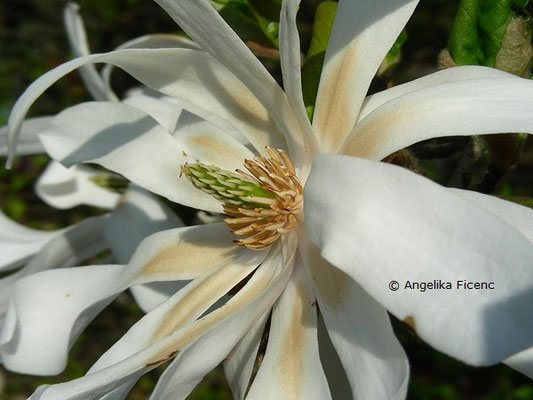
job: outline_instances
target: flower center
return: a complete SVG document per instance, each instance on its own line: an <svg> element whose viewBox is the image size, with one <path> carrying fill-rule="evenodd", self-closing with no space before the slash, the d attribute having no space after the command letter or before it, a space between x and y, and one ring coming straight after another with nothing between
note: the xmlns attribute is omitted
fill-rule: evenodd
<svg viewBox="0 0 533 400"><path fill-rule="evenodd" d="M244 165L248 172L237 169L235 173L223 170L215 166L200 164L186 164L181 167L181 171L195 187L213 196L223 203L224 211L229 217L225 219L226 224L230 227L235 235L248 237L234 241L235 244L257 250L265 248L273 244L281 235L290 231L297 223L303 209L303 188L296 175L294 167L287 154L282 150L266 147L270 158L256 157L252 160L245 160Z"/></svg>

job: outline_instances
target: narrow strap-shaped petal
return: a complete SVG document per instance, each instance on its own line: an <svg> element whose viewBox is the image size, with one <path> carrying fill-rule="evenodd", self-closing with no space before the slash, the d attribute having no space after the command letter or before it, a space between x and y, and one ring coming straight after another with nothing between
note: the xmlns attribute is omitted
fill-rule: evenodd
<svg viewBox="0 0 533 400"><path fill-rule="evenodd" d="M266 311L254 324L239 341L224 360L224 371L226 378L235 400L244 400L246 394L248 389L258 353L266 323L270 314Z"/></svg>
<svg viewBox="0 0 533 400"><path fill-rule="evenodd" d="M320 361L319 354L317 330L317 311L315 298L307 280L302 262L297 258L294 274L272 311L272 316L266 352L246 398L250 400L299 399L310 399L322 400L331 399L328 384Z"/></svg>
<svg viewBox="0 0 533 400"><path fill-rule="evenodd" d="M48 271L32 275L18 281L13 297L13 306L9 311L17 318L7 317L16 322L19 329L2 332L2 357L7 367L16 370L41 374L57 373L64 367L66 360L66 353L73 340L91 319L117 295L130 286L147 282L183 280L196 278L218 266L226 265L250 250L237 248L231 241L231 235L224 223L205 226L179 228L154 234L145 239L139 246L128 266L94 266ZM39 351L41 363L32 363L28 355ZM56 334L42 335L47 330L53 330ZM41 345L44 339L48 340L49 346Z"/></svg>
<svg viewBox="0 0 533 400"><path fill-rule="evenodd" d="M99 173L92 168L82 165L74 165L69 168L67 168L58 162L52 160L48 165L44 172L40 175L35 187L37 195L45 202L55 208L62 209L71 208L80 205L88 205L108 209L113 208L117 203L119 199L119 194L96 185L91 179Z"/></svg>
<svg viewBox="0 0 533 400"><path fill-rule="evenodd" d="M318 146L316 140L315 134L311 127L305 108L303 97L301 77L301 61L300 42L299 35L296 23L296 17L300 0L284 0L282 3L280 19L279 34L280 57L282 72L284 89L297 119L305 131L305 135L302 139L310 154L314 154Z"/></svg>
<svg viewBox="0 0 533 400"><path fill-rule="evenodd" d="M323 152L335 152L354 126L361 106L371 82L381 62L407 22L419 0L375 0L371 1L351 0L340 0L325 57L319 86L313 121Z"/></svg>
<svg viewBox="0 0 533 400"><path fill-rule="evenodd" d="M305 265L312 280L321 313L331 341L336 351L351 387L352 399L399 400L405 399L409 377L409 362L400 344L394 335L388 314L384 308L367 294L350 276L333 266L321 257L318 248L306 240L304 256Z"/></svg>
<svg viewBox="0 0 533 400"><path fill-rule="evenodd" d="M256 156L246 146L210 122L199 119L182 124L183 118L181 118L174 136L175 139L184 153L194 159L199 160L203 163L209 165L213 165L226 170L232 171L238 168L243 168L244 159L252 159Z"/></svg>
<svg viewBox="0 0 533 400"><path fill-rule="evenodd" d="M291 154L295 159L297 164L302 154L300 149L303 133L301 123L294 119L293 112L286 95L266 69L222 18L206 0L155 0L203 50L207 51L224 66L235 74L257 98L280 127L286 139Z"/></svg>
<svg viewBox="0 0 533 400"><path fill-rule="evenodd" d="M115 258L119 263L124 264L128 263L138 246L146 237L157 232L185 226L184 224L176 214L153 194L135 185L130 185L118 205L112 212L105 225L104 237L109 244Z"/></svg>
<svg viewBox="0 0 533 400"><path fill-rule="evenodd" d="M142 49L171 48L182 48L200 50L200 48L193 42L191 40L184 37L171 34L159 34L149 34L138 37L123 43L113 50L128 49L133 49L137 48ZM102 69L101 75L110 91L111 89L111 74L115 65L110 64L106 64Z"/></svg>
<svg viewBox="0 0 533 400"><path fill-rule="evenodd" d="M220 362L243 335L264 312L269 309L282 291L291 275L293 263L291 257L278 266L264 263L252 277L246 285L222 307L189 325L184 327L127 358L101 369L95 370L83 377L67 383L44 387L36 392L30 399L35 400L79 400L85 398L97 399L159 365L170 358L175 357L174 368L179 371L183 365L183 373L171 374L177 378L163 382L159 393L171 395L173 400L183 399L188 394L206 372ZM197 357L198 350L208 348L207 358ZM161 400L169 397L156 397Z"/></svg>
<svg viewBox="0 0 533 400"><path fill-rule="evenodd" d="M491 365L533 345L533 321L529 307L533 299L533 271L531 264L533 245L520 231L501 218L459 195L407 170L388 164L350 157L321 155L316 158L305 188L305 213L307 230L312 241L320 247L322 256L351 277L397 317L412 326L421 337L435 348L465 362L476 365ZM412 282L428 283L424 289Z"/></svg>
<svg viewBox="0 0 533 400"><path fill-rule="evenodd" d="M363 104L357 120L358 122L363 119L369 114L384 104L401 96L423 89L447 83L464 81L473 79L490 78L513 78L520 79L518 77L497 69L480 66L474 66L466 65L441 70L419 78L409 82L401 84L366 97Z"/></svg>
<svg viewBox="0 0 533 400"><path fill-rule="evenodd" d="M105 239L109 244L114 257L120 263L127 263L143 239L156 232L178 227L185 226L179 217L167 206L155 196L149 192L132 184L122 197L119 206L114 209L106 223L104 231ZM130 289L138 305L146 312L154 308L175 293L186 284L186 280L177 282L155 282L134 286Z"/></svg>
<svg viewBox="0 0 533 400"><path fill-rule="evenodd" d="M101 103L84 103L65 110L54 119L49 129L40 135L49 155L68 166L84 162L96 162L112 171L117 172L144 188L168 198L172 201L193 207L217 212L221 210L221 204L210 196L198 190L188 182L185 176L180 177L180 165L197 162L194 158L182 154L183 150L177 141L148 115L138 109L119 103L99 102Z"/></svg>
<svg viewBox="0 0 533 400"><path fill-rule="evenodd" d="M502 78L485 78L451 82L423 88L396 98L377 108L360 121L344 143L340 151L344 154L379 160L396 151L420 141L436 137L515 132L533 133L533 115L530 111L533 107L533 84L530 80L514 77Z"/></svg>
<svg viewBox="0 0 533 400"><path fill-rule="evenodd" d="M533 348L529 348L512 356L504 361L504 363L525 375L532 379L533 379Z"/></svg>
<svg viewBox="0 0 533 400"><path fill-rule="evenodd" d="M276 125L262 105L246 86L205 52L181 48L171 48L169 49L125 49L103 54L96 54L78 58L61 65L45 74L30 85L14 106L9 119L9 152L8 165L12 161L23 119L31 105L49 86L68 73L84 65L100 62L110 63L120 67L150 88L183 100L231 122L245 135L258 151L264 151L265 145L286 148L283 137Z"/></svg>
<svg viewBox="0 0 533 400"><path fill-rule="evenodd" d="M26 266L12 274L0 279L0 331L2 331L3 317L8 307L9 299L17 281L25 276L49 269L69 267L80 263L100 253L106 249L107 245L101 236L105 221L109 218L107 216L95 217L86 219L81 222L66 229L56 232L36 254L31 259Z"/></svg>
<svg viewBox="0 0 533 400"><path fill-rule="evenodd" d="M46 127L53 117L39 117L26 119L21 126L21 130L19 144L17 151L18 155L24 155L44 153L45 151L38 137L39 132ZM8 130L7 126L2 126L0 129L0 155L5 156L8 154Z"/></svg>
<svg viewBox="0 0 533 400"><path fill-rule="evenodd" d="M0 265L0 272L8 271L19 266L35 254L50 240L54 237L61 234L62 230L51 231L47 231L32 229L17 223L6 216L0 210L0 254L2 254Z"/></svg>
<svg viewBox="0 0 533 400"><path fill-rule="evenodd" d="M48 271L19 281L13 295L14 308L17 319L17 326L10 341L1 347L2 360L8 369L35 374L51 374L60 372L65 366L67 353L74 341L89 322L112 300L122 291L136 282L122 278L128 275L127 267L119 266L94 266ZM164 336L177 329L176 325L197 317L221 296L253 270L262 260L261 253L245 252L235 258L222 263L211 270L207 270L203 275L207 277L218 275L204 284L205 278L199 278L179 292L179 305L159 315L162 319L159 323L160 329L154 333L154 342L157 335ZM217 293L213 299L208 294ZM35 301L39 301L39 307L35 306ZM35 356L40 362L32 361ZM150 314L155 319L158 314ZM230 287L223 286L229 282ZM128 346L131 351L131 342Z"/></svg>
<svg viewBox="0 0 533 400"><path fill-rule="evenodd" d="M71 49L75 57L85 56L91 54L84 26L83 21L79 14L79 5L70 1L64 8L64 21L67 34L70 43ZM80 75L87 89L95 100L100 101L118 101L117 97L106 84L101 76L93 65L87 65L80 68Z"/></svg>
<svg viewBox="0 0 533 400"><path fill-rule="evenodd" d="M495 197L472 191L450 188L454 193L476 204L480 207L492 213L512 226L533 244L533 224L531 223L533 220L533 209L519 205L518 204Z"/></svg>

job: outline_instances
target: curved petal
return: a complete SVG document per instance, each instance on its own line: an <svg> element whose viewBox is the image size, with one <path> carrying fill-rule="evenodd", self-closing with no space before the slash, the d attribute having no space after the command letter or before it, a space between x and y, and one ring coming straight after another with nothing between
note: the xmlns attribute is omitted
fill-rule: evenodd
<svg viewBox="0 0 533 400"><path fill-rule="evenodd" d="M118 46L115 50L141 48L147 49L162 48L183 48L199 50L201 49L192 41L184 37L171 34L165 34L162 33L158 34L150 34L141 36L125 42ZM110 91L111 72L112 73L114 67L111 63L103 67L102 72L102 77L105 82Z"/></svg>
<svg viewBox="0 0 533 400"><path fill-rule="evenodd" d="M16 152L20 155L26 155L44 153L45 151L37 135L49 124L53 117L49 116L27 119L22 123L19 144ZM0 129L0 155L5 157L8 153L8 127L3 125Z"/></svg>
<svg viewBox="0 0 533 400"><path fill-rule="evenodd" d="M516 76L497 69L481 66L475 66L465 65L444 69L403 84L396 86L366 97L363 104L357 120L358 122L363 119L369 114L386 103L404 95L423 89L447 83L464 81L473 79L490 78L513 78L520 79Z"/></svg>
<svg viewBox="0 0 533 400"><path fill-rule="evenodd" d="M306 134L302 139L305 146L309 147L308 151L313 154L317 151L318 145L307 115L303 99L301 76L301 61L300 42L299 35L296 23L296 17L300 0L283 0L280 17L279 35L280 57L283 80L283 86L296 117Z"/></svg>
<svg viewBox="0 0 533 400"><path fill-rule="evenodd" d="M404 27L417 4L419 0L382 0L364 1L340 0L326 53L318 91L313 120L313 125L318 134L322 152L335 152L354 126L371 81L386 54Z"/></svg>
<svg viewBox="0 0 533 400"><path fill-rule="evenodd" d="M184 226L183 222L175 214L172 210L150 193L132 184L122 198L120 204L112 213L105 226L104 237L109 244L116 260L120 263L127 263L143 239L156 232L173 228ZM184 286L186 282L156 282L133 286L130 289L136 301L143 311L147 312L161 303Z"/></svg>
<svg viewBox="0 0 533 400"><path fill-rule="evenodd" d="M344 369L350 385L353 399L398 400L406 398L409 376L409 364L406 356L392 329L389 317L385 309L371 297L349 276L329 263L321 257L318 248L306 240L303 257L308 273L312 280L320 311L323 317L329 336Z"/></svg>
<svg viewBox="0 0 533 400"><path fill-rule="evenodd" d="M265 328L266 323L269 316L269 312L265 312L244 335L224 360L224 371L228 384L230 387L235 400L244 400L246 394L249 386L254 366Z"/></svg>
<svg viewBox="0 0 533 400"><path fill-rule="evenodd" d="M148 87L190 103L200 109L208 110L219 117L229 121L240 130L259 151L263 151L266 145L285 148L283 137L273 120L251 91L245 86L229 71L219 64L205 52L181 48L169 49L125 49L103 54L96 54L78 58L61 65L45 74L30 85L14 106L8 121L9 129L9 166L15 150L22 121L32 103L53 83L70 72L84 65L100 62L113 64L123 69ZM282 109L283 102L278 103ZM283 113L291 111L283 109Z"/></svg>
<svg viewBox="0 0 533 400"><path fill-rule="evenodd" d="M100 217L88 218L77 224L56 233L54 237L47 241L45 245L32 258L25 267L14 273L0 279L0 331L2 331L3 317L8 307L9 299L17 281L25 276L49 269L69 267L82 262L98 254L106 249L106 244L102 238L102 232L104 223L109 216L102 216Z"/></svg>
<svg viewBox="0 0 533 400"><path fill-rule="evenodd" d="M109 244L115 258L119 263L124 264L128 263L131 257L140 243L147 237L152 234L157 232L184 226L184 224L181 220L171 209L149 192L132 184L122 197L118 206L114 209L106 223L104 233L105 239Z"/></svg>
<svg viewBox="0 0 533 400"><path fill-rule="evenodd" d="M79 5L70 1L65 7L63 16L67 34L74 57L79 57L91 54L83 21L79 14ZM100 101L118 101L117 97L106 84L101 76L93 65L81 66L79 73L87 89L95 100Z"/></svg>
<svg viewBox="0 0 533 400"><path fill-rule="evenodd" d="M35 254L49 241L54 237L59 235L63 232L61 230L53 231L44 231L28 228L11 220L0 211L0 252L2 256L0 263L0 271L2 272L10 270L19 266Z"/></svg>
<svg viewBox="0 0 533 400"><path fill-rule="evenodd" d="M170 101L167 101L167 97L157 97L144 94L136 94L126 97L122 102L122 103L142 110L153 118L166 130L171 133L175 131L177 123L183 110L183 107Z"/></svg>
<svg viewBox="0 0 533 400"><path fill-rule="evenodd" d="M472 191L464 190L453 188L448 188L456 194L476 204L480 207L492 213L506 222L518 231L533 244L533 210L529 208L495 197Z"/></svg>
<svg viewBox="0 0 533 400"><path fill-rule="evenodd" d="M57 162L51 161L48 165L37 181L35 188L37 195L45 202L54 208L63 209L71 208L82 204L109 209L114 208L120 198L119 194L103 188L92 182L91 178L99 174L98 172L89 167L81 165L74 165L68 168Z"/></svg>
<svg viewBox="0 0 533 400"><path fill-rule="evenodd" d="M2 331L0 354L5 367L13 371L38 375L58 374L66 367L68 349L86 326L100 311L120 293L115 286L118 277L125 272L124 267L112 265L52 270L32 275L18 281L11 299L13 304L7 314L13 313L16 317L16 325L9 340L4 336L11 332Z"/></svg>
<svg viewBox="0 0 533 400"><path fill-rule="evenodd" d="M1 354L6 367L13 370L36 374L48 374L61 372L65 365L67 352L74 340L91 320L111 301L121 292L130 286L146 282L179 280L195 278L217 267L230 264L249 250L236 248L228 238L229 233L223 224L214 224L210 226L187 227L156 233L144 240L139 246L128 266L111 265L83 267L48 271L26 277L18 282L12 297L13 306L8 312L16 314L16 327L8 332L3 332ZM32 361L37 353L40 362ZM13 337L6 338L5 334Z"/></svg>
<svg viewBox="0 0 533 400"><path fill-rule="evenodd" d="M530 111L533 107L533 82L526 79L511 77L510 78L474 79L452 82L418 90L396 98L376 109L359 122L340 150L344 154L379 160L392 153L417 142L434 137L516 132L533 133L533 116Z"/></svg>
<svg viewBox="0 0 533 400"><path fill-rule="evenodd" d="M504 361L504 363L532 379L533 379L533 348L528 348L530 349L525 350L514 355Z"/></svg>
<svg viewBox="0 0 533 400"><path fill-rule="evenodd" d="M302 147L305 137L309 135L309 131L294 114L286 95L262 64L206 0L155 0L203 50L207 51L238 78L255 96L261 103L280 128L286 140L289 152L298 167L306 155Z"/></svg>
<svg viewBox="0 0 533 400"><path fill-rule="evenodd" d="M251 151L236 139L226 133L210 122L197 119L196 121L189 121L185 124L181 122L173 136L178 143L184 154L205 164L210 165L214 165L226 170L232 171L238 168L243 168L244 159L252 159L256 156Z"/></svg>
<svg viewBox="0 0 533 400"><path fill-rule="evenodd" d="M267 347L264 358L251 386L246 398L250 400L265 399L313 399L322 400L331 399L328 384L322 368L319 356L317 328L317 312L315 299L306 277L301 260L297 259L293 275L273 309Z"/></svg>
<svg viewBox="0 0 533 400"><path fill-rule="evenodd" d="M310 239L320 247L324 258L350 276L398 318L410 324L422 338L437 349L465 362L476 365L491 365L533 344L533 323L529 306L533 300L532 243L517 230L502 219L449 190L402 168L383 163L343 156L318 156L305 187L305 217ZM429 282L433 289L427 287L416 289L412 282ZM394 291L388 288L392 281L397 281L400 290ZM486 282L484 288L478 283L478 290L470 282Z"/></svg>
<svg viewBox="0 0 533 400"><path fill-rule="evenodd" d="M292 271L292 256L279 265L265 263L261 266L246 285L222 307L161 339L127 358L122 354L115 360L102 361L98 369L94 369L87 375L74 381L42 388L31 397L32 400L68 400L79 399L90 394L95 399L140 376L171 358L176 357L172 367L174 372L183 364L183 372L172 374L177 379L164 380L156 392L162 400L171 395L173 400L184 398L209 369L213 368L223 358L260 316L268 310L286 285ZM206 358L196 357L200 348L207 348ZM108 362L115 362L108 366Z"/></svg>
<svg viewBox="0 0 533 400"><path fill-rule="evenodd" d="M181 164L197 162L193 158L183 155L179 145L168 132L161 127L149 116L140 110L120 103L85 103L70 108L57 115L49 129L41 134L41 139L49 154L67 166L83 162L96 162L109 169L119 173L140 186L168 198L172 201L193 207L217 212L221 210L221 204L210 196L202 192L189 183L185 177L180 177L179 170Z"/></svg>

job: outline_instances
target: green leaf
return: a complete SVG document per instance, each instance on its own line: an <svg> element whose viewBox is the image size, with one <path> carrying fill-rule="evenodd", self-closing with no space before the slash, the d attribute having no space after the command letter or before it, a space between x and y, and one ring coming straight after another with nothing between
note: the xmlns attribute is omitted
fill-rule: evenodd
<svg viewBox="0 0 533 400"><path fill-rule="evenodd" d="M379 76L387 72L393 67L399 63L401 55L401 48L407 39L407 34L405 30L402 31L389 51L385 57L381 65L380 66L377 74Z"/></svg>
<svg viewBox="0 0 533 400"><path fill-rule="evenodd" d="M271 21L279 21L280 14L281 10L281 0L248 0L248 2L253 8L257 13L259 15L265 19Z"/></svg>
<svg viewBox="0 0 533 400"><path fill-rule="evenodd" d="M265 5L260 6L259 11L255 6L254 1L248 0L248 6L250 11L253 15L264 35L270 40L270 44L276 46L274 47L279 48L278 38L279 28L279 23L280 9L276 5L276 0L272 1L266 2L266 4L270 4L274 3L272 8L278 12L266 13L264 12L263 8Z"/></svg>
<svg viewBox="0 0 533 400"><path fill-rule="evenodd" d="M312 119L317 92L325 54L337 8L337 2L333 1L323 1L318 6L316 12L314 21L310 46L307 54L307 58L302 68L302 85L304 102L309 119Z"/></svg>
<svg viewBox="0 0 533 400"><path fill-rule="evenodd" d="M503 37L509 23L515 12L526 15L525 7L529 0L461 0L452 28L448 44L450 52L455 62L459 65L477 65L494 66L497 53L500 49Z"/></svg>
<svg viewBox="0 0 533 400"><path fill-rule="evenodd" d="M222 7L219 11L220 14L224 19L239 36L242 40L251 40L262 44L271 45L271 41L269 37L265 35L262 28L248 8L247 4L239 4L236 2L228 2L228 4Z"/></svg>

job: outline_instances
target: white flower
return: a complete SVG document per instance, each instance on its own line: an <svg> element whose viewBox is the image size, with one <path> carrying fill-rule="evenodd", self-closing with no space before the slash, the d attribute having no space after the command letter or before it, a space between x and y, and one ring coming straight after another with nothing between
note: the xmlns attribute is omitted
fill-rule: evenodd
<svg viewBox="0 0 533 400"><path fill-rule="evenodd" d="M104 189L93 182L94 178L108 175L88 166L79 164L73 165L68 168L56 161L51 161L39 178L35 186L36 194L49 205L58 209L66 209L81 205L95 206L113 212L99 217L89 218L72 226L54 231L43 231L31 229L16 223L0 212L0 248L1 252L0 271L4 276L0 280L0 331L4 324L4 319L14 285L21 278L47 269L77 265L111 248L118 262L127 262L139 242L146 236L156 231L173 226L182 226L181 222L172 211L148 192L133 185L128 189L118 205L120 194ZM45 153L44 149L37 135L44 130L53 117L48 116L29 119L21 126L21 142L17 152L22 155ZM70 2L65 8L65 21L69 40L75 54L79 56L90 54L82 21L78 14L78 6ZM81 69L86 86L96 99L116 100L117 98L93 66L89 65ZM144 310L150 309L163 299L168 288L156 285L136 287L132 292ZM158 111L152 114L161 119L172 117L164 115L164 101L138 93L132 93L124 102L150 111L156 103ZM162 39L152 35L137 39L124 45L129 46L139 43L162 46ZM1 127L0 132L0 155L7 155L7 127ZM165 37L166 42L175 44L176 40L169 35ZM171 112L179 114L180 110L173 106Z"/></svg>
<svg viewBox="0 0 533 400"><path fill-rule="evenodd" d="M193 281L145 316L96 362L87 375L71 382L38 389L31 399L68 399L123 398L141 374L173 358L151 397L155 399L184 399L207 372L222 361L235 398L260 399L404 399L409 375L407 359L392 331L386 310L412 325L420 337L439 350L473 365L493 365L533 345L533 320L530 315L533 281L533 211L478 193L447 189L401 168L377 162L384 157L411 144L431 137L519 131L533 133L533 83L495 70L478 67L463 67L443 71L365 98L372 76L418 2L410 0L341 1L327 50L312 126L307 119L301 95L299 45L295 19L298 1L283 0L280 27L280 49L285 93L205 0L157 0L202 49L130 49L79 58L54 69L32 85L15 106L10 122L13 151L18 129L28 106L54 81L74 69L93 62L107 62L123 68L147 86L179 100L186 108L205 119L163 127L146 113L125 104L102 102L80 104L59 114L41 140L51 155L63 163L95 162L172 201L210 211L222 211L222 204L178 176L180 166L200 162L230 171L259 155L271 158L265 146L286 150L295 166L295 174L304 186L304 216L295 211L295 228L281 234L271 246L257 251L233 245L235 238L223 223L180 228L156 233L143 241L127 266L111 265L49 271L20 280L14 295L10 329L4 329L1 354L7 369L40 374L58 373L64 366L68 349L87 322L125 288L145 282L187 280ZM435 279L495 282L495 291L389 291L389 281L431 281ZM271 308L270 330L264 360L247 392L255 356ZM343 368L347 378L328 386ZM317 304L328 334L321 328Z"/></svg>

